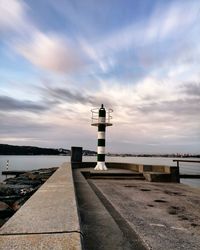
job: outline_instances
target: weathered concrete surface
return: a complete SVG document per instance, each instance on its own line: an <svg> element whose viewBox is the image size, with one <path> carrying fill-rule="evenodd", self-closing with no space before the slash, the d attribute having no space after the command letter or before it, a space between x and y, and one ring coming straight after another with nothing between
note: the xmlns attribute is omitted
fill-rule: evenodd
<svg viewBox="0 0 200 250"><path fill-rule="evenodd" d="M99 191L112 206L142 238L149 247L149 249L160 250L166 249L175 250L196 250L200 249L200 190L191 188L182 184L166 183L150 183L145 181L131 180L97 180L91 179L90 181Z"/></svg>
<svg viewBox="0 0 200 250"><path fill-rule="evenodd" d="M91 188L87 181L81 173L79 169L74 169L74 178L75 184L78 203L79 211L81 222L81 229L83 233L83 240L84 246L86 250L136 250L144 250L145 248L136 235L136 238L133 231L128 229L128 225L119 222L120 218L116 219L116 215L111 214L104 205L95 193Z"/></svg>
<svg viewBox="0 0 200 250"><path fill-rule="evenodd" d="M99 171L88 169L87 168L83 170L86 171L89 178L93 178L98 179L96 178L105 179L125 179L123 178L132 179L139 179L143 180L145 179L143 175L143 173L141 173L134 171L126 169L119 169L109 168L107 171L103 170L104 171L98 170Z"/></svg>
<svg viewBox="0 0 200 250"><path fill-rule="evenodd" d="M143 174L146 180L150 182L171 182L171 174L160 172L144 172Z"/></svg>
<svg viewBox="0 0 200 250"><path fill-rule="evenodd" d="M0 238L0 249L5 250L40 250L38 249L45 250L77 250L81 249L80 242L80 237L79 233L65 233L61 234L51 234L21 235L17 235L5 236Z"/></svg>
<svg viewBox="0 0 200 250"><path fill-rule="evenodd" d="M63 164L45 183L17 212L17 213L7 221L0 230L0 249L5 249L6 243L10 244L10 241L15 238L16 249L24 249L31 236L32 237L34 244L44 244L39 242L40 237L46 242L48 242L47 237L47 233L51 234L48 240L61 238L64 240L56 241L61 243L55 248L44 248L47 249L62 249L63 245L66 242L65 237L68 232L74 237L75 241L75 246L77 246L77 237L79 237L79 248L75 247L74 249L81 249L80 240L80 232L79 221L77 211L76 201L73 181L71 169L71 164ZM31 248L31 244L28 249L41 249L36 247Z"/></svg>
<svg viewBox="0 0 200 250"><path fill-rule="evenodd" d="M100 171L93 170L95 169L88 168L87 170L87 168L82 171L90 171L92 173L99 174L97 173L102 174L107 174L105 173L110 174L116 174L116 173L120 174L127 173L131 173L129 174L133 173L133 171L128 169L120 169L110 168L106 171L102 170L104 171L98 170ZM135 173L137 173L136 171Z"/></svg>

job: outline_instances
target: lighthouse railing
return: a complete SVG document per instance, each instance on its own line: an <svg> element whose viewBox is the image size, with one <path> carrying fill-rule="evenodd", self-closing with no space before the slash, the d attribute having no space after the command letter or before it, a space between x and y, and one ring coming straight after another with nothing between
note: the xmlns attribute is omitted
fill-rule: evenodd
<svg viewBox="0 0 200 250"><path fill-rule="evenodd" d="M99 122L99 108L95 108L91 109L92 116L91 117L91 125L96 126L97 126L97 125ZM113 109L110 108L106 110L106 118L105 123L107 126L111 126L112 125L111 121L113 117L112 116Z"/></svg>

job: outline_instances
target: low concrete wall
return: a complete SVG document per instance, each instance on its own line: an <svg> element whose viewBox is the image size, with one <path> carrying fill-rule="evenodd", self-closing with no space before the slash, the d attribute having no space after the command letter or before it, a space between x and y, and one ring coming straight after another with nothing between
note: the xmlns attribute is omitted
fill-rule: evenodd
<svg viewBox="0 0 200 250"><path fill-rule="evenodd" d="M9 220L0 230L0 249L8 250L15 249L20 250L29 249L53 249L57 250L62 249L81 249L81 235L77 210L73 179L72 176L71 164L63 164L45 183Z"/></svg>
<svg viewBox="0 0 200 250"><path fill-rule="evenodd" d="M176 182L180 182L179 173L179 168L177 167L172 166L156 165L146 165L130 163L122 163L110 162L106 162L106 166L109 168L126 169L142 173L144 173L144 177L149 181L159 181ZM96 163L97 162L83 162L81 163L73 164L73 168L91 168L95 167Z"/></svg>

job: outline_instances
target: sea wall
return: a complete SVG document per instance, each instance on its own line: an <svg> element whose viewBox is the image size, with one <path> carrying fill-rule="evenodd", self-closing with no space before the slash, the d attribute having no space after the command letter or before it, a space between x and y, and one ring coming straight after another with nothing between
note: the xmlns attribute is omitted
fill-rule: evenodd
<svg viewBox="0 0 200 250"><path fill-rule="evenodd" d="M46 169L40 169L29 171L5 171L5 175L11 175L15 174L17 176L8 178L2 183L0 183L0 227L28 200L46 181L57 169L58 168L48 168Z"/></svg>
<svg viewBox="0 0 200 250"><path fill-rule="evenodd" d="M160 165L146 165L130 163L129 163L108 162L107 161L106 165L108 168L125 169L131 170L136 172L143 173L144 176L147 181L158 182L173 182L178 183L180 182L179 173L179 167ZM73 163L73 168L93 168L96 166L96 162L84 162L80 163Z"/></svg>
<svg viewBox="0 0 200 250"><path fill-rule="evenodd" d="M0 230L0 249L8 250L13 249L81 249L81 235L78 216L77 207L74 189L74 185L72 176L71 165L65 163L41 186L38 190L3 226Z"/></svg>

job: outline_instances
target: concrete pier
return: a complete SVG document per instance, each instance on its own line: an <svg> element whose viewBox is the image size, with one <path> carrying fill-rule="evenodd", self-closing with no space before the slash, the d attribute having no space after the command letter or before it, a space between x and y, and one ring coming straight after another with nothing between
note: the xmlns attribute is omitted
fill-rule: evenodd
<svg viewBox="0 0 200 250"><path fill-rule="evenodd" d="M81 235L77 210L77 208L71 169L71 164L63 164L45 183L9 220L0 230L0 249L5 250L43 249L77 249L77 250L81 249Z"/></svg>
<svg viewBox="0 0 200 250"><path fill-rule="evenodd" d="M175 250L179 249L184 250L195 250L200 249L200 194L199 190L179 183L173 183L173 179L170 173L160 172L162 176L151 176L157 178L155 183L153 179L149 181L147 179L142 179L142 173L136 171L130 171L130 168L137 170L137 166L129 165L129 171L125 163L120 170L120 162L117 166L117 169L114 168L115 164L111 164L113 168L108 168L108 172L102 171L97 174L93 172L93 163L89 169L89 163L87 163L87 169L83 162L83 168L75 168L73 171L79 210L80 214L81 229L83 233L83 243L87 250L124 250L133 250L150 249L157 250L166 249ZM165 166L158 166L158 171L165 171ZM150 167L144 167L148 170L156 169L155 165Z"/></svg>

